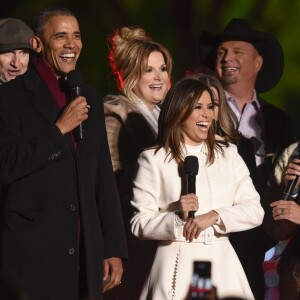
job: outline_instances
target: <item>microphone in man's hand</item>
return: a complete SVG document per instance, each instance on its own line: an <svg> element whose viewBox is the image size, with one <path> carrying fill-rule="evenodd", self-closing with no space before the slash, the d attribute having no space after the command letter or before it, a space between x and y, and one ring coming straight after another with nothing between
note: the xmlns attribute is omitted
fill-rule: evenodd
<svg viewBox="0 0 300 300"><path fill-rule="evenodd" d="M184 162L184 171L186 175L187 189L187 194L192 193L196 194L196 176L198 173L199 167L198 158L195 156L186 156ZM190 218L195 218L195 211L189 211L188 216Z"/></svg>
<svg viewBox="0 0 300 300"><path fill-rule="evenodd" d="M77 70L71 70L65 77L65 81L70 94L72 100L78 97L79 96L83 95L83 89L84 81L83 76L81 72ZM73 130L74 138L75 139L77 143L78 142L84 138L83 128L83 124L81 123Z"/></svg>
<svg viewBox="0 0 300 300"><path fill-rule="evenodd" d="M283 200L291 200L291 197L294 191L296 185L299 178L299 175L296 175L294 179L288 181L284 191L283 194ZM294 158L300 159L300 142L298 142L297 151L298 153Z"/></svg>

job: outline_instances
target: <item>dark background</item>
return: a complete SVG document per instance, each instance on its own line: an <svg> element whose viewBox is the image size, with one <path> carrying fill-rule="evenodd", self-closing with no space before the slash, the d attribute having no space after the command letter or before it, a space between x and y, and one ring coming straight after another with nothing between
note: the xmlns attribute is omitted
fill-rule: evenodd
<svg viewBox="0 0 300 300"><path fill-rule="evenodd" d="M197 39L202 29L217 32L222 31L226 24L234 17L247 19L256 30L266 31L275 35L281 44L285 55L285 70L280 82L273 90L261 95L264 99L289 112L294 121L297 135L300 135L300 120L297 115L300 107L300 0L294 0L72 0L14 0L6 1L2 0L0 6L0 17L12 17L21 19L31 26L34 19L40 10L50 6L62 6L70 9L77 15L79 22L83 40L83 50L77 67L83 72L86 81L95 86L105 94L118 92L114 78L107 64L107 38L112 32L115 27L126 25L138 25L142 27L157 41L165 45L170 51L173 57L174 65L172 78L173 82L181 78L187 69L196 65L197 61L196 51ZM274 122L281 122L281 120L274 120Z"/></svg>

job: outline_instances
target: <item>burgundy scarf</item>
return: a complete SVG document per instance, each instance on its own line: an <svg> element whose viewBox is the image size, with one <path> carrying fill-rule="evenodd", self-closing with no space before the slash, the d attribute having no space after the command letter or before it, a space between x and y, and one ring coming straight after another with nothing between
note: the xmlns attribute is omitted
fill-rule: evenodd
<svg viewBox="0 0 300 300"><path fill-rule="evenodd" d="M33 59L34 64L37 71L45 83L48 87L55 100L56 103L59 109L62 109L67 103L67 101L65 93L61 88L59 82L56 77L53 71L44 61L44 60L36 56Z"/></svg>
<svg viewBox="0 0 300 300"><path fill-rule="evenodd" d="M36 56L33 57L33 62L36 69L42 79L48 87L60 111L67 103L67 99L65 93L62 89L59 82L56 77L53 71L44 61L44 60ZM80 217L78 217L78 246L79 248L80 240ZM72 139L75 151L77 148L77 144L74 139L72 132L71 133Z"/></svg>
<svg viewBox="0 0 300 300"><path fill-rule="evenodd" d="M39 74L49 89L60 111L67 104L67 100L65 92L62 88L59 81L56 77L53 71L44 60L36 56L33 57L33 62L36 69ZM77 148L77 144L71 131L72 140L75 151Z"/></svg>

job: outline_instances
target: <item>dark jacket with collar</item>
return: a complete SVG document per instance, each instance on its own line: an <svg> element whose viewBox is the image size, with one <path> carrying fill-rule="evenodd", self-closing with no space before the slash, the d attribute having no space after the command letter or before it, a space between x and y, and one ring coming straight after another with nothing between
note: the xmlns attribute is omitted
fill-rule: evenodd
<svg viewBox="0 0 300 300"><path fill-rule="evenodd" d="M261 174L260 174L256 183L257 188L260 194L263 194L268 180L275 165L276 161L284 149L296 140L293 123L291 118L286 112L271 104L263 100L259 97L260 102L263 121L263 139L265 146L265 159L262 170L260 170Z"/></svg>
<svg viewBox="0 0 300 300"><path fill-rule="evenodd" d="M84 86L84 93L90 106L89 117L84 123L84 140L80 141L75 153L70 134L63 135L54 124L58 116L58 108L49 90L36 71L30 68L24 75L0 87L0 177L2 186L0 208L0 268L1 272L23 283L28 290L31 300L54 300L78 299L78 270L88 279L80 283L84 288L84 294L88 294L96 299L102 299L103 258L112 257L127 257L127 252L121 210L110 159L103 114L103 105L101 95L89 87ZM78 242L78 226L80 218L80 252Z"/></svg>
<svg viewBox="0 0 300 300"><path fill-rule="evenodd" d="M263 139L265 146L265 156L264 163L255 169L252 173L252 177L255 186L260 195L262 196L266 187L269 178L275 165L275 163L279 156L286 147L295 141L294 129L292 121L290 117L286 112L263 100L259 96L259 100L261 107L261 111L263 123ZM253 293L257 300L264 299L265 288L264 281L263 263L266 251L273 247L277 242L267 235L261 226L247 231L232 233L230 236L230 240L243 266ZM254 160L254 152L250 150L247 146L244 152L239 151L246 163ZM253 170L253 163L248 168Z"/></svg>

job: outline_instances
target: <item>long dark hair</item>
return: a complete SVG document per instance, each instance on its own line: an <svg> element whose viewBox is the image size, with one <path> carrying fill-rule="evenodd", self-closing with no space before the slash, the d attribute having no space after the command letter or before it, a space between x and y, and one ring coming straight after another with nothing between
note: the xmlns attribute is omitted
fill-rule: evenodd
<svg viewBox="0 0 300 300"><path fill-rule="evenodd" d="M227 101L224 90L220 82L214 74L210 72L206 71L207 72L201 72L192 74L188 77L194 78L206 84L211 88L215 88L217 92L216 96L218 99L216 106L218 106L219 111L218 115L218 119L216 121L216 126L215 130L217 134L221 136L225 141L229 142L236 143L240 138L235 126L238 122L236 116L230 107Z"/></svg>
<svg viewBox="0 0 300 300"><path fill-rule="evenodd" d="M158 122L158 148L164 148L166 152L170 155L170 159L174 159L182 167L184 159L184 154L182 146L184 142L184 139L181 128L182 123L191 115L199 99L206 90L210 95L213 103L214 101L214 95L209 86L208 86L203 82L191 77L186 77L174 84L169 91L161 107L161 110ZM214 149L217 148L223 153L222 147L215 141L215 134L213 126L210 126L207 139L203 141L207 146L208 151L207 162L209 164L213 164L215 157L215 153Z"/></svg>

